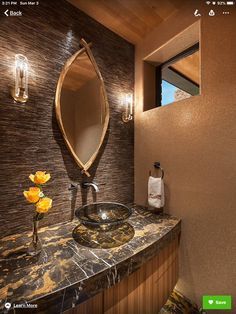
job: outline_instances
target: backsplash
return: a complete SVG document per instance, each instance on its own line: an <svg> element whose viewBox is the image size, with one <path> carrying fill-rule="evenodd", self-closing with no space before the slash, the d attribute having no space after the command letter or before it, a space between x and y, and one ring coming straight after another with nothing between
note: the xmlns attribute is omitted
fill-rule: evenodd
<svg viewBox="0 0 236 314"><path fill-rule="evenodd" d="M31 228L33 212L33 206L26 204L22 192L31 185L27 175L38 170L44 170L51 173L52 178L46 187L48 195L53 198L53 207L41 225L48 225L66 221L72 218L74 209L88 201L94 200L90 190L87 195L79 187L77 192L72 192L67 189L72 181L80 183L82 179L93 180L98 184L100 191L96 196L98 201L118 201L126 204L133 202L134 163L133 165L134 137L133 122L125 124L121 121L122 108L120 104L120 94L124 92L132 92L134 83L134 46L130 44L65 1L61 0L53 1L41 0L38 7L28 7L23 9L23 17L1 18L0 41L1 39L0 54L1 59L0 68L2 75L0 82L0 140L1 144L0 157L0 226L0 237L10 234L22 232ZM54 105L55 91L60 72L66 60L79 49L79 40L82 36L88 42L92 42L92 50L104 80L110 107L110 119L109 128L103 145L95 163L90 170L91 178L82 177L80 170L68 152L56 121ZM25 104L16 104L10 96L10 89L14 84L13 72L14 56L18 53L23 53L29 60L30 69L29 84L29 101Z"/></svg>

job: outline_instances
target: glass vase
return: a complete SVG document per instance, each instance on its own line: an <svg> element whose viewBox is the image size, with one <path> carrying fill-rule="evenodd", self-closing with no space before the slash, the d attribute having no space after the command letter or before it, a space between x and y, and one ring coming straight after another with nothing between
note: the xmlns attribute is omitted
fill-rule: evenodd
<svg viewBox="0 0 236 314"><path fill-rule="evenodd" d="M42 248L41 245L38 234L39 220L36 220L34 217L33 224L33 229L32 240L28 248L28 254L32 256L34 256L40 254Z"/></svg>

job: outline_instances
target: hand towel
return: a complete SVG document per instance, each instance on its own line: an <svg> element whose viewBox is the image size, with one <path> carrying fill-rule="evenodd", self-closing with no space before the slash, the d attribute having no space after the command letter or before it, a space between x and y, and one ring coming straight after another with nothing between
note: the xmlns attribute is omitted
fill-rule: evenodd
<svg viewBox="0 0 236 314"><path fill-rule="evenodd" d="M162 178L156 178L151 176L149 177L148 186L148 205L155 208L162 208L164 205L165 200L164 195L164 183Z"/></svg>

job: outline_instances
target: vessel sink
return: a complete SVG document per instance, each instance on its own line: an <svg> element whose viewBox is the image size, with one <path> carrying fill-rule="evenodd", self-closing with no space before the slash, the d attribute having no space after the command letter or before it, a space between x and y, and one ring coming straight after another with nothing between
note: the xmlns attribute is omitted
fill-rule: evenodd
<svg viewBox="0 0 236 314"><path fill-rule="evenodd" d="M82 206L82 207L77 209L75 213L76 217L80 220L82 224L89 228L98 228L102 230L106 230L117 227L122 224L130 217L132 213L132 209L120 203L108 202L97 202L86 205Z"/></svg>

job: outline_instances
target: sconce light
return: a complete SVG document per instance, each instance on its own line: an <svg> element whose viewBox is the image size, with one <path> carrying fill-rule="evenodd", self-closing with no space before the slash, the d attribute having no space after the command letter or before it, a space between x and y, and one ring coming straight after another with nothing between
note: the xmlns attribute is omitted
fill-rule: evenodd
<svg viewBox="0 0 236 314"><path fill-rule="evenodd" d="M125 94L122 99L123 109L124 110L122 114L122 121L126 123L132 120L133 118L133 95L129 93L130 94Z"/></svg>
<svg viewBox="0 0 236 314"><path fill-rule="evenodd" d="M13 97L17 102L24 103L28 100L28 60L24 55L18 54L16 55L15 56L15 87L12 94Z"/></svg>

